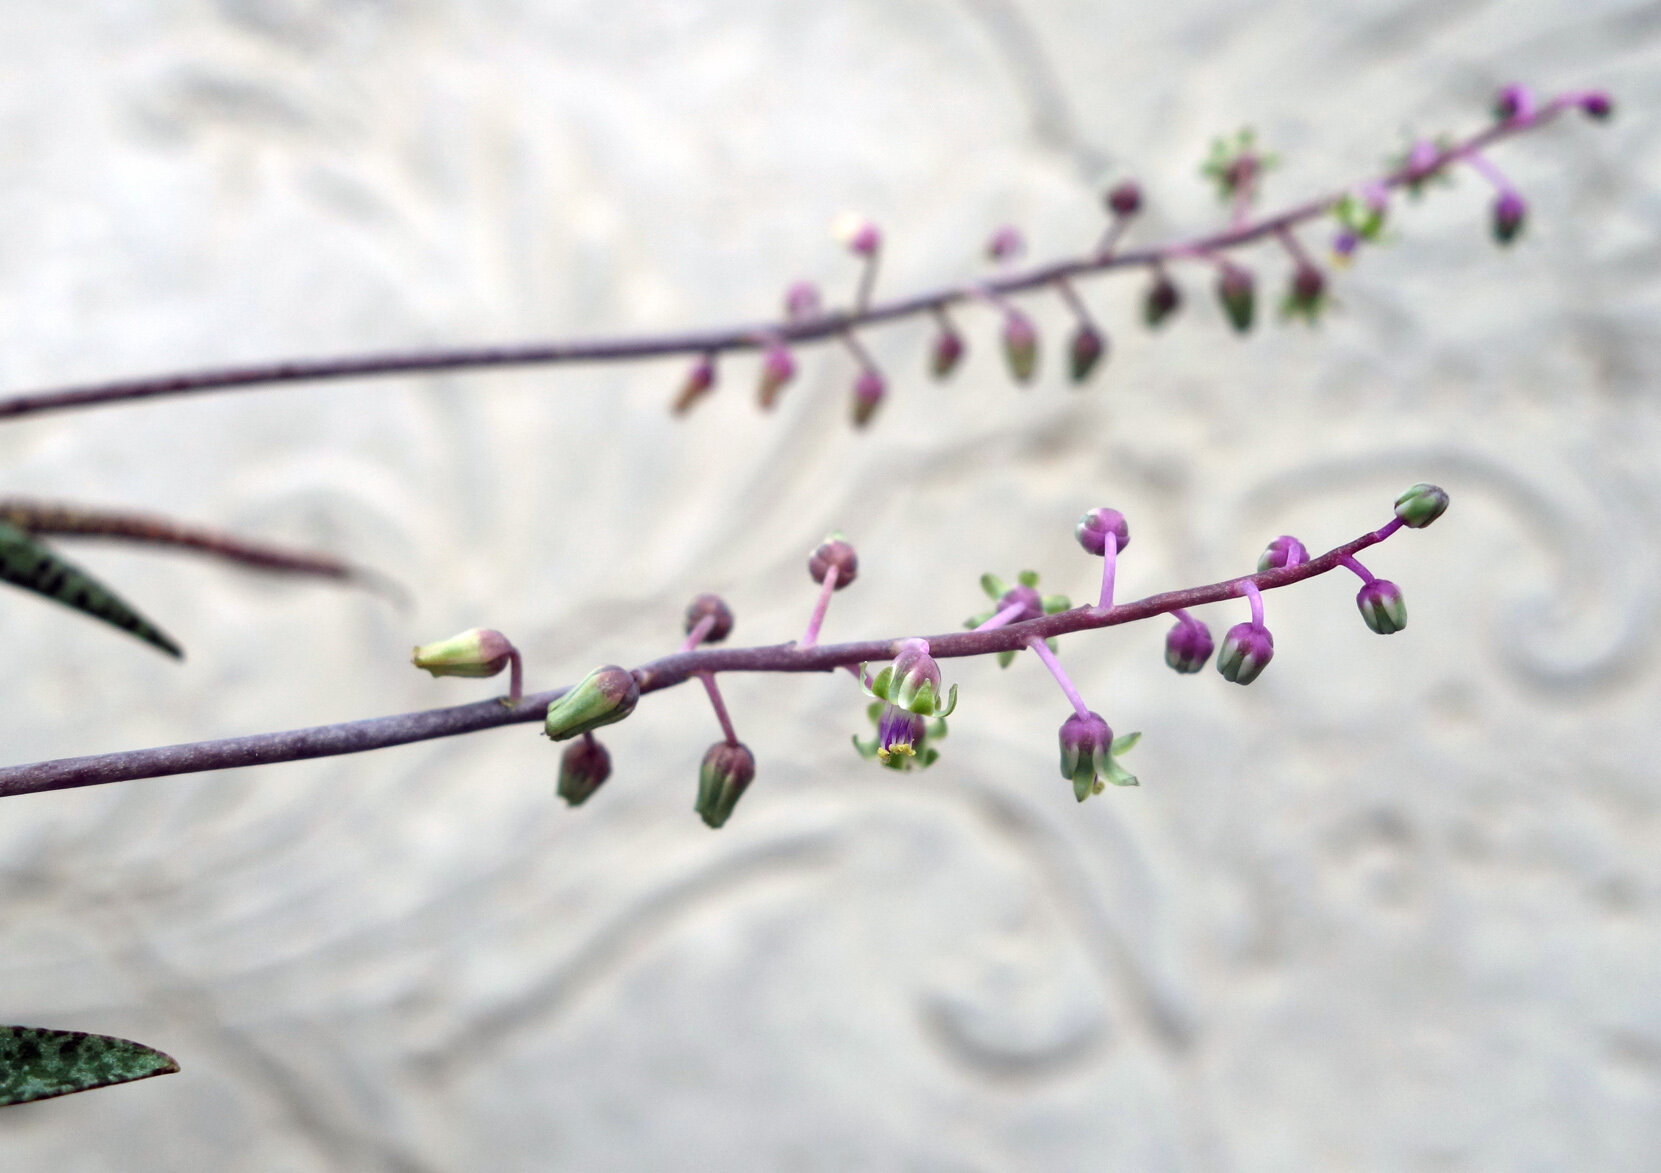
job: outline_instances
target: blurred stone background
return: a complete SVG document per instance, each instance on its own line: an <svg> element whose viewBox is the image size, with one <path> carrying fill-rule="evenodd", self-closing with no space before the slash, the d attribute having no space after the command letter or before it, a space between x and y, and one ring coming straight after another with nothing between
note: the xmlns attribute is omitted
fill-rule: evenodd
<svg viewBox="0 0 1661 1173"><path fill-rule="evenodd" d="M684 422L667 416L679 362L320 385L46 416L0 427L0 492L133 506L356 557L415 589L408 612L366 593L274 581L177 556L76 545L71 551L188 645L183 665L41 601L5 592L0 639L12 651L4 752L10 762L297 726L478 699L494 686L412 672L409 645L483 622L519 640L536 688L669 649L692 593L722 591L746 643L797 636L813 599L804 555L832 527L858 543L862 576L831 608L827 639L947 631L981 605L977 575L1039 568L1047 587L1087 595L1096 572L1070 536L1084 508L1110 502L1132 518L1125 596L1238 574L1282 531L1323 549L1382 522L1398 489L1423 478L1450 488L1454 510L1368 560L1407 591L1413 624L1389 641L1365 631L1341 574L1269 598L1278 659L1250 690L1164 668L1160 623L1069 639L1063 654L1095 708L1145 737L1132 763L1145 785L1076 805L1054 762L1064 702L1035 662L948 664L964 698L936 769L897 777L853 756L864 706L846 678L731 679L725 691L761 777L720 835L690 812L698 761L717 729L698 690L654 695L608 737L617 775L578 812L552 798L557 753L529 727L349 758L17 799L0 811L0 1018L135 1036L179 1057L182 1075L0 1113L5 1166L73 1170L855 1169L1464 1170L1652 1169L1661 1138L1661 780L1656 773L1661 257L1661 8L1627 3L1105 3L956 0L654 4L615 0L182 0L64 4L17 0L0 9L0 387L7 391L189 366L387 347L676 329L764 317L795 277L849 290L855 271L826 228L846 208L884 224L889 295L973 276L989 231L1014 221L1044 259L1095 240L1103 184L1133 173L1148 191L1143 242L1215 224L1221 213L1196 172L1211 137L1250 123L1283 159L1266 199L1286 203L1366 175L1409 134L1474 129L1500 83L1610 87L1619 111L1606 128L1572 117L1493 153L1531 199L1532 221L1509 252L1487 238L1488 188L1473 177L1393 216L1394 241L1336 279L1339 310L1315 330L1271 324L1243 342L1226 330L1200 269L1180 271L1190 304L1157 338L1139 328L1137 275L1085 285L1115 352L1086 392L1061 379L1062 307L1030 300L1049 347L1037 387L1008 385L988 313L963 313L972 353L948 385L926 379L921 324L870 333L894 393L868 433L846 427L849 360L816 350L773 416L753 408L754 360L726 364L719 394ZM1252 253L1267 291L1285 276L1282 255Z"/></svg>

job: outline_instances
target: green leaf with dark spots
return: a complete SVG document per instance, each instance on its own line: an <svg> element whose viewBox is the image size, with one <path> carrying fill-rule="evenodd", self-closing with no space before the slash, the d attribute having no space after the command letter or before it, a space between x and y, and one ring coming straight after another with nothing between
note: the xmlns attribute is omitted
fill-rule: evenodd
<svg viewBox="0 0 1661 1173"><path fill-rule="evenodd" d="M0 1106L60 1096L164 1074L178 1073L180 1067L170 1056L138 1043L120 1038L81 1032L14 1026L0 1026Z"/></svg>
<svg viewBox="0 0 1661 1173"><path fill-rule="evenodd" d="M118 596L48 547L15 526L0 522L0 580L40 594L128 632L172 656L182 658L182 650L174 641L134 610Z"/></svg>

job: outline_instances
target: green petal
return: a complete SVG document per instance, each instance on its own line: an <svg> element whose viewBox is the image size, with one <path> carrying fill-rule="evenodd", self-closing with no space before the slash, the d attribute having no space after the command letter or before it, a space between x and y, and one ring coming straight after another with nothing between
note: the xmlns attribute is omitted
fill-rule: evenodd
<svg viewBox="0 0 1661 1173"><path fill-rule="evenodd" d="M1039 581L1039 576L1037 572L1029 569L1021 571L1018 576L1018 580L1021 585L1030 588L1036 587Z"/></svg>
<svg viewBox="0 0 1661 1173"><path fill-rule="evenodd" d="M12 525L0 522L0 579L44 596L129 633L174 657L182 658L183 652L176 643L133 609L118 596L36 539Z"/></svg>
<svg viewBox="0 0 1661 1173"><path fill-rule="evenodd" d="M166 1054L130 1040L80 1032L3 1025L0 1029L0 1104L14 1104L53 1097L180 1071L178 1064Z"/></svg>

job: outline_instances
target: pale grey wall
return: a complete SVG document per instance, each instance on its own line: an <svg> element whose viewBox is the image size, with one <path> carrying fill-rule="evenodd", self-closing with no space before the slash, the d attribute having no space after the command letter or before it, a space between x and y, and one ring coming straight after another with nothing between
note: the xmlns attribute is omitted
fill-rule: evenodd
<svg viewBox="0 0 1661 1173"><path fill-rule="evenodd" d="M183 1075L0 1114L8 1169L1648 1169L1661 1139L1661 786L1656 774L1658 221L1661 18L1653 4L1526 3L638 2L243 0L63 4L15 0L0 7L0 388L14 389L171 367L370 347L680 328L768 314L788 279L852 280L825 227L847 207L887 226L889 293L970 276L984 234L1011 219L1050 257L1095 237L1099 183L1132 170L1150 193L1144 240L1216 222L1195 170L1209 136L1250 121L1285 158L1269 198L1286 201L1362 175L1409 131L1473 128L1499 82L1612 87L1622 109L1608 128L1573 119L1496 153L1534 202L1526 238L1503 254L1485 236L1486 188L1474 180L1396 217L1398 241L1337 280L1341 310L1322 326L1231 337L1190 272L1191 311L1158 339L1135 327L1136 279L1088 288L1117 348L1097 385L1009 387L992 355L990 317L965 313L976 351L950 386L924 379L919 329L872 334L895 394L870 433L845 428L846 357L816 353L775 417L753 411L747 362L691 420L666 418L678 364L345 384L47 417L0 428L0 490L139 506L353 554L418 588L416 609L150 554L78 549L190 647L183 667L40 602L5 593L0 637L10 656L7 761L324 722L477 698L490 686L413 673L407 647L481 621L519 638L538 688L667 649L691 593L722 590L747 642L796 636L812 599L803 555L833 525L856 538L865 570L831 610L829 638L946 630L980 605L975 577L1030 566L1081 597L1093 582L1069 526L1085 506L1115 503L1135 526L1121 581L1132 595L1237 573L1284 530L1323 548L1381 522L1401 485L1441 480L1455 509L1372 559L1408 592L1413 626L1389 641L1365 632L1338 577L1269 598L1279 658L1250 691L1164 668L1160 624L1071 639L1063 652L1089 698L1121 729L1142 728L1141 788L1076 806L1053 761L1064 704L1035 664L950 666L964 699L937 769L891 776L853 757L863 707L848 679L732 680L727 696L762 773L728 829L713 836L690 813L696 765L715 725L692 689L655 696L609 736L618 776L580 812L552 801L556 752L528 728L350 759L13 800L0 813L0 1018L138 1036L180 1057ZM1065 318L1044 301L1032 307L1054 341Z"/></svg>

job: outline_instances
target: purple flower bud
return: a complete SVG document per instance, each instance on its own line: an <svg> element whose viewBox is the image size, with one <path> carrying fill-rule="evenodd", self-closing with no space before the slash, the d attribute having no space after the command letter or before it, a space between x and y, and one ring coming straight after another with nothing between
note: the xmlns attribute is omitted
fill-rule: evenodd
<svg viewBox="0 0 1661 1173"><path fill-rule="evenodd" d="M549 705L545 721L546 734L555 741L565 740L624 719L634 710L640 695L638 684L628 670L614 664L595 670Z"/></svg>
<svg viewBox="0 0 1661 1173"><path fill-rule="evenodd" d="M1157 273L1144 298L1143 313L1145 324L1151 328L1157 328L1181 306L1181 294L1178 288L1163 271Z"/></svg>
<svg viewBox="0 0 1661 1173"><path fill-rule="evenodd" d="M1008 622L1022 622L1042 616L1045 612L1042 596L1036 588L1023 583L1009 589L999 596L996 602L996 611L1000 612L1015 606L1021 607Z"/></svg>
<svg viewBox="0 0 1661 1173"><path fill-rule="evenodd" d="M1141 190L1136 182L1127 180L1117 185L1108 192L1106 199L1107 208L1115 215L1123 217L1136 214L1140 210L1142 199Z"/></svg>
<svg viewBox="0 0 1661 1173"><path fill-rule="evenodd" d="M1022 255L1025 250L1025 241L1019 230L1012 226L1006 225L998 229L988 241L987 254L989 259L999 263L1011 261Z"/></svg>
<svg viewBox="0 0 1661 1173"><path fill-rule="evenodd" d="M1111 531L1115 537L1117 551L1121 552L1128 546L1129 538L1128 523L1123 514L1115 509L1100 507L1089 511L1081 517L1075 528L1075 537L1088 554L1104 555L1106 534Z"/></svg>
<svg viewBox="0 0 1661 1173"><path fill-rule="evenodd" d="M1167 632L1165 657L1168 666L1180 673L1189 674L1199 672L1204 666L1215 648L1208 626L1197 620L1179 621Z"/></svg>
<svg viewBox="0 0 1661 1173"><path fill-rule="evenodd" d="M589 734L572 742L562 754L557 789L557 794L571 806L578 806L587 801L611 775L611 761L608 751Z"/></svg>
<svg viewBox="0 0 1661 1173"><path fill-rule="evenodd" d="M886 394L886 384L879 372L872 368L864 368L856 379L853 390L852 418L857 426L867 426Z"/></svg>
<svg viewBox="0 0 1661 1173"><path fill-rule="evenodd" d="M752 753L743 745L723 741L712 745L706 753L700 768L699 790L695 808L709 828L717 829L724 825L755 776L755 763Z"/></svg>
<svg viewBox="0 0 1661 1173"><path fill-rule="evenodd" d="M965 346L962 338L956 331L949 328L943 328L936 336L932 347L930 364L932 374L937 378L944 378L954 370L964 354Z"/></svg>
<svg viewBox="0 0 1661 1173"><path fill-rule="evenodd" d="M808 564L809 574L816 583L823 583L829 568L835 566L838 572L835 589L839 591L854 581L858 568L857 554L852 546L839 535L831 535L811 555Z"/></svg>
<svg viewBox="0 0 1661 1173"><path fill-rule="evenodd" d="M854 214L844 214L836 219L833 225L833 235L845 245L854 255L866 258L873 256L879 251L882 241L881 231L874 223Z"/></svg>
<svg viewBox="0 0 1661 1173"><path fill-rule="evenodd" d="M780 343L768 346L762 360L759 388L759 401L764 410L773 407L781 390L796 374L796 364L789 350Z"/></svg>
<svg viewBox="0 0 1661 1173"><path fill-rule="evenodd" d="M1248 622L1241 622L1227 632L1217 660L1218 669L1225 679L1243 685L1249 684L1257 678L1272 658L1274 645L1272 636L1266 627Z"/></svg>
<svg viewBox="0 0 1661 1173"><path fill-rule="evenodd" d="M705 643L717 643L723 641L731 632L734 621L733 613L719 596L711 593L704 593L695 597L686 610L684 620L684 630L689 635L704 618L712 617L714 622L704 637Z"/></svg>
<svg viewBox="0 0 1661 1173"><path fill-rule="evenodd" d="M1258 559L1257 568L1259 572L1301 565L1309 561L1309 555L1306 547L1295 536L1283 535L1272 541Z"/></svg>
<svg viewBox="0 0 1661 1173"><path fill-rule="evenodd" d="M1082 383L1091 373L1106 351L1107 341L1090 323L1080 322L1071 340L1069 353L1071 379L1076 383Z"/></svg>
<svg viewBox="0 0 1661 1173"><path fill-rule="evenodd" d="M1426 483L1420 483L1413 486L1398 497L1395 503L1395 514L1408 528L1426 528L1445 512L1449 504L1449 497L1445 490L1438 486Z"/></svg>
<svg viewBox="0 0 1661 1173"><path fill-rule="evenodd" d="M1519 84L1511 84L1502 88L1496 97L1494 105L1495 116L1503 122L1528 122L1534 119L1537 109L1536 102L1531 90Z"/></svg>
<svg viewBox="0 0 1661 1173"><path fill-rule="evenodd" d="M892 664L884 667L869 685L870 694L904 710L927 717L947 716L955 707L957 691L955 684L943 701L941 675L937 664L930 654L927 640L913 638L903 641Z"/></svg>
<svg viewBox="0 0 1661 1173"><path fill-rule="evenodd" d="M712 356L705 355L698 360L690 370L672 407L673 412L678 415L686 413L704 396L712 389L715 382L715 366Z"/></svg>
<svg viewBox="0 0 1661 1173"><path fill-rule="evenodd" d="M1523 226L1526 214L1526 204L1520 195L1513 191L1505 191L1496 198L1492 208L1492 232L1495 240L1502 245L1510 244L1520 232Z"/></svg>
<svg viewBox="0 0 1661 1173"><path fill-rule="evenodd" d="M1217 295L1233 328L1240 333L1249 332L1253 322L1255 303L1255 282L1250 272L1229 262L1224 262L1216 287Z"/></svg>
<svg viewBox="0 0 1661 1173"><path fill-rule="evenodd" d="M411 661L416 667L428 671L433 677L450 676L479 678L495 676L508 666L514 650L513 645L502 633L491 629L473 628L446 639L414 648Z"/></svg>
<svg viewBox="0 0 1661 1173"><path fill-rule="evenodd" d="M1594 91L1586 94L1581 98L1580 104L1583 111L1588 117L1598 121L1604 121L1610 118L1612 114L1612 102L1608 92Z"/></svg>
<svg viewBox="0 0 1661 1173"><path fill-rule="evenodd" d="M1077 801L1082 802L1090 795L1099 791L1110 769L1113 734L1106 721L1097 713L1091 711L1087 718L1074 713L1061 727L1059 733L1061 775L1072 780Z"/></svg>
<svg viewBox="0 0 1661 1173"><path fill-rule="evenodd" d="M1405 603L1401 590L1393 583L1379 578L1363 585L1357 596L1357 605L1366 624L1374 632L1384 636L1404 630L1407 620Z"/></svg>
<svg viewBox="0 0 1661 1173"><path fill-rule="evenodd" d="M816 317L820 313L821 301L819 291L813 283L806 281L799 281L790 286L785 296L785 312L787 319L794 321Z"/></svg>
<svg viewBox="0 0 1661 1173"><path fill-rule="evenodd" d="M1035 326L1027 316L1018 310L1011 309L1007 312L1002 333L1002 341L1006 359L1012 375L1018 383L1029 383L1036 371L1038 338Z"/></svg>

